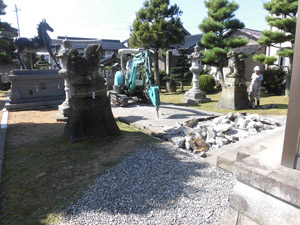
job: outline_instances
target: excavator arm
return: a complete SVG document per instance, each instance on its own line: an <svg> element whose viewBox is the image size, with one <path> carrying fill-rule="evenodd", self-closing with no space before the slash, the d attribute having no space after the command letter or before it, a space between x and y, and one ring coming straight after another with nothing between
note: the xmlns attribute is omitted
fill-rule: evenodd
<svg viewBox="0 0 300 225"><path fill-rule="evenodd" d="M129 80L128 81L129 86L128 89L129 94L131 94L134 92L136 83L135 82L137 78L138 70L139 65L144 65L145 71L145 90L151 101L157 112L157 116L159 115L158 111L159 111L160 100L159 91L159 87L154 85L154 79L152 75L151 66L151 54L149 50L146 50L136 55L135 56L132 62Z"/></svg>

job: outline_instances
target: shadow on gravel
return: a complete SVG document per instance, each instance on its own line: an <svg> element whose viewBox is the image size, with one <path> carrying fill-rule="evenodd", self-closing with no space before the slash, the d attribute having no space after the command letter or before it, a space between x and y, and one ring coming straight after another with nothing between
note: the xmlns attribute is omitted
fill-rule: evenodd
<svg viewBox="0 0 300 225"><path fill-rule="evenodd" d="M205 187L206 183L214 179L214 174L202 170L210 166L205 163L197 162L187 159L189 157L185 153L179 154L169 147L159 144L155 144L139 150L125 158L123 162L111 170L106 174L98 178L95 183L87 193L78 201L76 206L69 207L68 212L68 216L75 216L84 212L95 211L102 213L106 212L112 215L121 214L125 215L134 214L144 215L149 213L154 210L161 209L172 208L181 197L186 196L191 197L200 192L204 194L212 191ZM203 182L197 182L196 189L192 179L203 179Z"/></svg>

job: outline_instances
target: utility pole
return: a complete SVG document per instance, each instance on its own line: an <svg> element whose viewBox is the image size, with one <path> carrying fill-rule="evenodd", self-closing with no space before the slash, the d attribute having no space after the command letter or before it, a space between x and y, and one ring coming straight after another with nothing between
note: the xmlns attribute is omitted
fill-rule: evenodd
<svg viewBox="0 0 300 225"><path fill-rule="evenodd" d="M18 29L18 37L20 37L20 29L19 25L18 12L19 8L18 10L16 3L15 5L15 9L14 12L16 12L17 23Z"/></svg>

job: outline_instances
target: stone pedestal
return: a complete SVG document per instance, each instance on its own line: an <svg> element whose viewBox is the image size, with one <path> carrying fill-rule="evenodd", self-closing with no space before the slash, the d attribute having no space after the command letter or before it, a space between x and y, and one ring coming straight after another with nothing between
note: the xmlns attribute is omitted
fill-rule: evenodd
<svg viewBox="0 0 300 225"><path fill-rule="evenodd" d="M10 110L16 110L36 108L45 107L51 107L59 105L64 100L65 96L63 85L63 80L58 74L58 70L13 70L9 76L11 83L11 91L10 98L7 104L6 103L6 108Z"/></svg>
<svg viewBox="0 0 300 225"><path fill-rule="evenodd" d="M98 72L100 65L100 61L102 54L102 45L93 44L86 47L84 56L81 56L77 50L73 49L68 52L67 61L67 73L70 83L71 90L69 102L69 113L66 125L64 131L69 138L71 142L78 141L95 137L105 137L120 134L120 131L113 116L110 103L110 99L107 95L107 90L104 78L100 76Z"/></svg>
<svg viewBox="0 0 300 225"><path fill-rule="evenodd" d="M237 181L230 199L230 204L224 215L220 224L225 225L239 224L244 225L264 225L268 224L277 225L287 224L292 225L298 225L300 216L300 171L295 169L291 169L280 165L282 153L282 144L278 143L276 146L268 148L259 152L242 159L241 161L235 163L233 172Z"/></svg>
<svg viewBox="0 0 300 225"><path fill-rule="evenodd" d="M245 78L241 77L242 78L226 78L225 80L225 84L222 88L222 92L217 105L218 108L233 110L247 109L249 104L248 94L247 89L246 82Z"/></svg>
<svg viewBox="0 0 300 225"><path fill-rule="evenodd" d="M121 133L114 119L111 109L109 97L105 96L106 97L100 97L85 99L69 99L70 106L70 110L68 120L64 130L65 134L69 137L72 142L91 138L96 137L102 137L115 135Z"/></svg>
<svg viewBox="0 0 300 225"><path fill-rule="evenodd" d="M206 97L206 92L205 92L200 89L192 89L188 91L185 94L184 99L183 97L182 102L187 103L203 103L210 102L211 100L211 99Z"/></svg>

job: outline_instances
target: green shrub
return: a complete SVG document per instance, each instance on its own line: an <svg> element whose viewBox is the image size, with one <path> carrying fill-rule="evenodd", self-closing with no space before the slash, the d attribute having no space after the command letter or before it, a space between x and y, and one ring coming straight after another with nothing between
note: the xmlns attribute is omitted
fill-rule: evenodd
<svg viewBox="0 0 300 225"><path fill-rule="evenodd" d="M283 93L284 87L284 82L286 75L285 71L281 68L277 67L273 67L268 69L263 72L263 84L262 84L270 94L280 95Z"/></svg>
<svg viewBox="0 0 300 225"><path fill-rule="evenodd" d="M205 74L201 75L200 74L199 84L199 88L204 91L206 92L210 92L214 90L215 85L215 81L213 77L213 76Z"/></svg>

